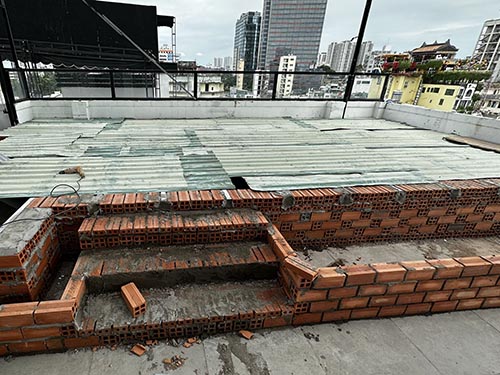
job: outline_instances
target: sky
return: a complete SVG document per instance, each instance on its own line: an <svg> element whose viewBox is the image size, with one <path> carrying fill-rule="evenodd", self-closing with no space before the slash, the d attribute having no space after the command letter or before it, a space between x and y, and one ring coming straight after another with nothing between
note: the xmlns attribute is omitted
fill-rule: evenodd
<svg viewBox="0 0 500 375"><path fill-rule="evenodd" d="M373 40L376 49L381 49L384 44L399 52L410 50L421 45L424 40L428 43L450 39L453 45L459 48L458 57L465 57L471 55L485 19L500 18L500 2L496 0L420 0L416 1L374 0L372 6L364 40ZM157 6L157 13L161 15L171 15L176 17L177 25L177 53L181 55L181 60L195 60L201 64L211 64L214 57L232 56L235 23L241 14L248 11L262 11L263 0L109 0L117 2ZM323 30L320 51L326 51L329 43L349 39L357 35L365 3L365 0L329 0ZM170 29L162 27L159 31L159 44L170 44Z"/></svg>

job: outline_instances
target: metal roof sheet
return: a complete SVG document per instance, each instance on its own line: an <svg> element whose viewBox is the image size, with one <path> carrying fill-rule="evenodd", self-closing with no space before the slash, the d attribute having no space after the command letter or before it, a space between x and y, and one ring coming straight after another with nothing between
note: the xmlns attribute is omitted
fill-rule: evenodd
<svg viewBox="0 0 500 375"><path fill-rule="evenodd" d="M443 134L383 120L370 119L356 120L302 120L278 118L272 119L228 119L163 120L57 121L40 121L27 123L1 132L0 136L7 136L0 144L0 153L9 159L0 163L0 197L11 197L47 195L54 186L60 183L74 184L79 176L58 174L62 169L80 165L87 176L81 181L81 193L102 193L136 191L169 191L191 189L218 189L233 188L230 177L243 177L252 189L259 190L278 190L321 187L337 187L358 185L430 182L445 179L500 177L500 154L484 151L443 140Z"/></svg>

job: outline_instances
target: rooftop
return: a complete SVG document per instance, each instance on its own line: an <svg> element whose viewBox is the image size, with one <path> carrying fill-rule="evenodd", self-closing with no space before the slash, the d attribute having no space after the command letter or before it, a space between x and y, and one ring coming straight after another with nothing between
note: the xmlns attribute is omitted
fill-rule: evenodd
<svg viewBox="0 0 500 375"><path fill-rule="evenodd" d="M105 120L85 121L71 120L32 121L0 132L0 154L9 159L0 162L0 197L27 197L48 195L53 187L61 183L75 185L79 175L59 174L66 168L81 166L85 175L81 182L80 193L104 193L226 189L234 188L231 178L242 177L252 190L268 191L361 185L402 184L433 182L443 180L500 177L500 155L443 139L445 135L441 133L382 119L325 120L321 119L259 118L219 119Z"/></svg>
<svg viewBox="0 0 500 375"><path fill-rule="evenodd" d="M138 357L130 353L128 346L102 350L80 349L65 353L47 354L18 358L0 359L0 371L7 374L38 375L42 373L64 375L69 372L92 375L105 373L180 374L292 374L348 374L352 375L379 374L426 374L433 375L456 374L493 374L500 368L500 360L495 350L500 332L500 315L498 309L486 310L464 311L438 315L354 321L338 324L329 324L257 331L252 340L247 341L233 333L209 337L188 349L164 341L152 347L146 356ZM186 359L181 368L174 368L161 362L176 355Z"/></svg>

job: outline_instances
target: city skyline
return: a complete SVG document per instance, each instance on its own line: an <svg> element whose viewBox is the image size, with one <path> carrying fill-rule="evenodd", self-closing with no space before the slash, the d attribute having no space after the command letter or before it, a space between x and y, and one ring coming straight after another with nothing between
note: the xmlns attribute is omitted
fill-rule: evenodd
<svg viewBox="0 0 500 375"><path fill-rule="evenodd" d="M373 41L376 49L380 49L385 44L390 44L393 50L406 51L419 46L424 42L444 41L451 38L452 43L460 49L457 57L461 58L472 54L483 24L487 19L500 18L500 7L495 0L474 1L470 0L445 0L438 2L431 0L421 0L418 5L411 9L411 18L408 14L408 7L395 6L388 1L374 2L364 39ZM181 59L190 60L196 59L200 64L210 64L214 57L232 55L234 32L234 24L241 14L248 11L262 11L263 0L250 0L243 2L230 2L219 0L214 0L209 3L202 0L173 0L167 3L156 0L109 0L114 2L131 3L157 6L159 14L172 15L177 18L177 52L181 55ZM320 52L326 51L329 43L349 39L357 34L365 2L361 0L355 1L335 1L329 0L328 4L320 47ZM159 28L159 45L170 42L170 30Z"/></svg>

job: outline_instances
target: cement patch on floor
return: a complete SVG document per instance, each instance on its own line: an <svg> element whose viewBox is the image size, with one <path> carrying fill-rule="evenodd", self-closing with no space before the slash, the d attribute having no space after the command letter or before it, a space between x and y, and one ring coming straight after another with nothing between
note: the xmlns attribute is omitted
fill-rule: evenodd
<svg viewBox="0 0 500 375"><path fill-rule="evenodd" d="M307 249L301 252L298 252L299 256L313 264L316 267L334 266L386 262L412 261L417 260L475 256L500 255L500 237L486 237L484 238L461 238L439 239L431 239L403 242L371 244L363 244L344 247L329 247L321 251L311 250Z"/></svg>
<svg viewBox="0 0 500 375"><path fill-rule="evenodd" d="M262 281L180 285L172 288L141 290L147 302L146 313L134 319L127 308L120 293L106 293L88 296L82 310L81 319L91 318L97 321L96 330L108 327L132 324L155 323L174 321L181 319L193 319L216 316L228 316L243 312L253 311L275 302L285 303L286 299L276 281L262 280Z"/></svg>

